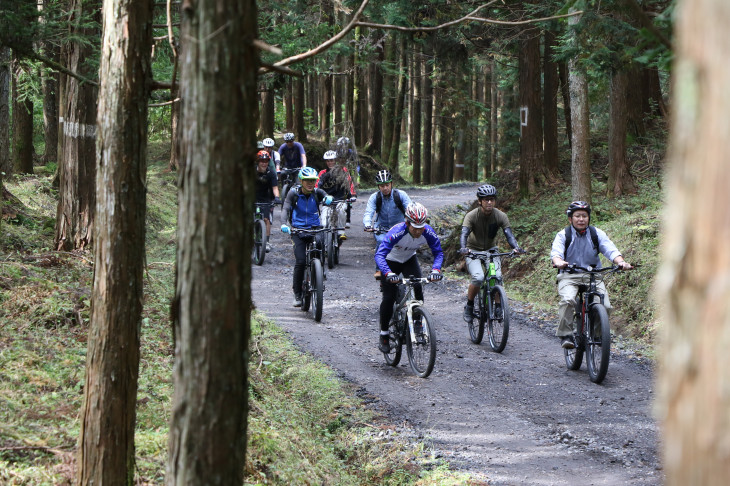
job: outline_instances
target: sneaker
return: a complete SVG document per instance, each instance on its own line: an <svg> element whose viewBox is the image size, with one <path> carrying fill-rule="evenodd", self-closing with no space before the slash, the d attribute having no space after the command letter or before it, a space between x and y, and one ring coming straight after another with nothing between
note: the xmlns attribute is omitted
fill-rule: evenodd
<svg viewBox="0 0 730 486"><path fill-rule="evenodd" d="M343 233L338 236L338 238L340 241L341 242L347 240L347 238L346 234Z"/></svg>
<svg viewBox="0 0 730 486"><path fill-rule="evenodd" d="M561 339L561 345L563 349L573 349L575 348L575 344L572 336L562 336Z"/></svg>
<svg viewBox="0 0 730 486"><path fill-rule="evenodd" d="M464 308L463 315L463 319L468 323L470 323L474 318L473 309L474 311L474 307L472 304L471 306L467 304Z"/></svg>
<svg viewBox="0 0 730 486"><path fill-rule="evenodd" d="M302 305L302 296L300 295L295 295L294 298L293 306L296 307L301 307Z"/></svg>
<svg viewBox="0 0 730 486"><path fill-rule="evenodd" d="M266 253L269 253L271 251L271 247L270 243L267 242L266 245Z"/></svg>
<svg viewBox="0 0 730 486"><path fill-rule="evenodd" d="M347 229L349 229L351 226L350 222L346 222L345 227Z"/></svg>
<svg viewBox="0 0 730 486"><path fill-rule="evenodd" d="M378 348L381 352L385 353L389 353L390 351L389 335L380 335Z"/></svg>
<svg viewBox="0 0 730 486"><path fill-rule="evenodd" d="M378 270L374 273L374 277L376 280L380 280L382 276L382 272L379 270Z"/></svg>

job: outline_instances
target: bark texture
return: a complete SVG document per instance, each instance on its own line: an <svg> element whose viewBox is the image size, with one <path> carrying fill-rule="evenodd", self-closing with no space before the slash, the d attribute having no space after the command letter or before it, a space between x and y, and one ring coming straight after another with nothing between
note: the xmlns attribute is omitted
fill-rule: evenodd
<svg viewBox="0 0 730 486"><path fill-rule="evenodd" d="M711 486L726 484L730 475L730 282L730 255L727 250L730 233L730 192L728 186L730 167L727 162L727 143L730 138L730 125L727 120L730 103L726 90L730 84L730 68L726 60L730 57L730 4L723 0L682 0L677 3L676 20L676 61L673 70L673 94L668 183L664 221L662 264L658 280L658 298L663 312L659 383L660 387L659 414L663 429L663 461L667 486L698 484Z"/></svg>
<svg viewBox="0 0 730 486"><path fill-rule="evenodd" d="M569 64L569 74L568 79L570 98L571 124L572 128L571 149L572 199L590 202L592 194L591 185L590 147L588 88L585 76L579 67L576 59L570 59ZM579 16L570 17L569 23L573 24L579 22Z"/></svg>
<svg viewBox="0 0 730 486"><path fill-rule="evenodd" d="M57 210L55 244L57 250L83 249L92 243L92 238L95 202L96 152L95 148L97 88L66 75L62 100L65 104L62 143L63 151L59 161L59 201ZM65 66L72 71L79 73L88 78L94 78L95 74L87 58L92 55L91 47L73 41L66 49ZM91 3L80 0L72 0L71 9L72 14L71 29L72 34L92 35L87 28L78 25L82 9L100 9L101 1Z"/></svg>
<svg viewBox="0 0 730 486"><path fill-rule="evenodd" d="M143 298L143 268L145 249L147 114L151 78L152 0L105 0L103 6L103 27L97 143L96 212L93 292L88 341L84 407L82 411L78 464L78 483L84 485L134 485L134 440L136 399L139 368L140 329Z"/></svg>
<svg viewBox="0 0 730 486"><path fill-rule="evenodd" d="M247 350L250 322L250 256L254 189L253 174L256 146L256 113L258 109L256 89L257 51L253 43L257 36L255 0L203 0L183 5L182 39L190 39L183 50L181 92L184 105L181 122L183 167L180 172L178 223L177 282L172 311L175 336L174 394L166 482L170 485L242 485L246 445L247 389Z"/></svg>

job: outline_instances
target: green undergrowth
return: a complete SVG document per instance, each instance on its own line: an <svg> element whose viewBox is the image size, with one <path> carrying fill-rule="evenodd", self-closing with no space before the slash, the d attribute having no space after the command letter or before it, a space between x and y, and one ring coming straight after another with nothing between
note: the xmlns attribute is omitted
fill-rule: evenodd
<svg viewBox="0 0 730 486"><path fill-rule="evenodd" d="M339 380L330 368L295 349L287 335L270 321L258 319L252 323L250 375L249 445L246 466L246 484L287 484L396 485L487 484L449 470L445 463L433 459L433 453L424 442L410 441L394 432L396 428L362 404L350 385Z"/></svg>
<svg viewBox="0 0 730 486"><path fill-rule="evenodd" d="M61 485L74 483L80 411L82 405L93 268L92 251L58 252L53 250L54 224L57 196L51 184L53 169L36 167L36 175L5 179L5 186L18 200L10 218L2 221L0 229L0 485ZM245 469L248 484L381 484L385 485L486 484L450 471L444 463L434 459L427 443L400 437L395 428L366 407L349 385L338 379L329 368L296 350L285 334L268 320L252 321L249 440ZM137 410L135 483L140 484L164 484L168 428L171 413L173 349L169 316L170 301L174 293L174 266L176 247L176 174L167 170L167 154L160 144L150 144L151 163L148 169L147 249Z"/></svg>
<svg viewBox="0 0 730 486"><path fill-rule="evenodd" d="M640 266L632 271L613 274L605 279L614 311L611 316L611 324L618 343L625 339L637 356L653 359L655 338L658 324L653 294L654 277L659 263L660 223L663 200L660 175L639 177L637 194L613 198L606 197L606 183L594 180L591 224L604 230L629 262ZM570 185L564 184L545 187L528 199L516 198L516 182L513 178L493 181L501 190L498 206L508 214L513 231L520 245L527 250L527 254L515 259L504 259L503 264L505 283L510 298L519 300L538 313L557 323L557 307L558 297L555 282L557 272L552 266L549 257L553 240L557 232L569 225L565 210L571 199ZM471 208L466 204L435 211L433 225L444 234L442 241L447 258L455 277L467 279L467 275L460 265L461 258L458 254L458 236L464 214ZM501 231L496 242L502 249L509 248ZM601 257L604 266L609 265L605 257Z"/></svg>

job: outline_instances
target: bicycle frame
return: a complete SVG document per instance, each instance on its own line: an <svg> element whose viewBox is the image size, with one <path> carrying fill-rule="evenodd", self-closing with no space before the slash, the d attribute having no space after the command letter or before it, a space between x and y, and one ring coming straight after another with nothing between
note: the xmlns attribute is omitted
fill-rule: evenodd
<svg viewBox="0 0 730 486"><path fill-rule="evenodd" d="M491 273L491 265L495 259L505 256L509 256L513 255L513 252L495 252L496 247L486 251L470 251L469 256L480 260L484 273L484 278L480 287L480 293L486 294L487 302L487 308L491 310L491 290L498 285L503 285L503 280L501 276L493 275ZM491 315L488 317L491 319L495 316Z"/></svg>
<svg viewBox="0 0 730 486"><path fill-rule="evenodd" d="M428 278L422 277L411 277L407 279L400 277L402 278L396 283L405 287L402 297L397 301L394 317L400 321L398 317L400 312L401 312L405 309L409 329L410 337L414 342L416 339L413 320L413 310L415 307L423 305L423 301L417 300L413 297L413 288L416 283L428 283L432 282Z"/></svg>

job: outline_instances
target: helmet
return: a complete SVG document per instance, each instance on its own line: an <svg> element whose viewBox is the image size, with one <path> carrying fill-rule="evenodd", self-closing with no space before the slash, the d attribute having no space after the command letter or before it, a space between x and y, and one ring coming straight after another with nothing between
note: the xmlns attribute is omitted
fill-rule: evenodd
<svg viewBox="0 0 730 486"><path fill-rule="evenodd" d="M257 152L257 160L270 160L270 154L265 150L261 150Z"/></svg>
<svg viewBox="0 0 730 486"><path fill-rule="evenodd" d="M261 141L257 141L257 149L260 149L258 150L265 148L264 145L265 144Z"/></svg>
<svg viewBox="0 0 730 486"><path fill-rule="evenodd" d="M495 187L489 184L484 184L478 188L476 194L479 199L487 197L497 197L497 191Z"/></svg>
<svg viewBox="0 0 730 486"><path fill-rule="evenodd" d="M271 138L265 138L263 141L263 146L266 147L273 147L275 144L274 140Z"/></svg>
<svg viewBox="0 0 730 486"><path fill-rule="evenodd" d="M283 138L285 142L294 141L294 134L290 132L288 132L283 135Z"/></svg>
<svg viewBox="0 0 730 486"><path fill-rule="evenodd" d="M427 210L422 204L415 202L411 202L407 207L405 212L405 216L406 220L410 222L413 227L418 228L422 228L425 226L428 214Z"/></svg>
<svg viewBox="0 0 730 486"><path fill-rule="evenodd" d="M375 181L378 185L387 183L392 182L392 178L391 173L387 170L381 170L376 174Z"/></svg>
<svg viewBox="0 0 730 486"><path fill-rule="evenodd" d="M349 145L350 141L348 137L343 137L345 136L341 137L337 140L337 144L338 146Z"/></svg>
<svg viewBox="0 0 730 486"><path fill-rule="evenodd" d="M325 152L323 156L324 160L332 160L336 158L336 152L331 150L329 150Z"/></svg>
<svg viewBox="0 0 730 486"><path fill-rule="evenodd" d="M591 208L590 204L584 201L572 201L566 211L567 217L572 217L573 213L577 210L583 210L587 211L589 217L591 213Z"/></svg>
<svg viewBox="0 0 730 486"><path fill-rule="evenodd" d="M304 167L300 170L299 175L299 179L302 180L315 180L319 179L317 171L314 168L310 167Z"/></svg>

